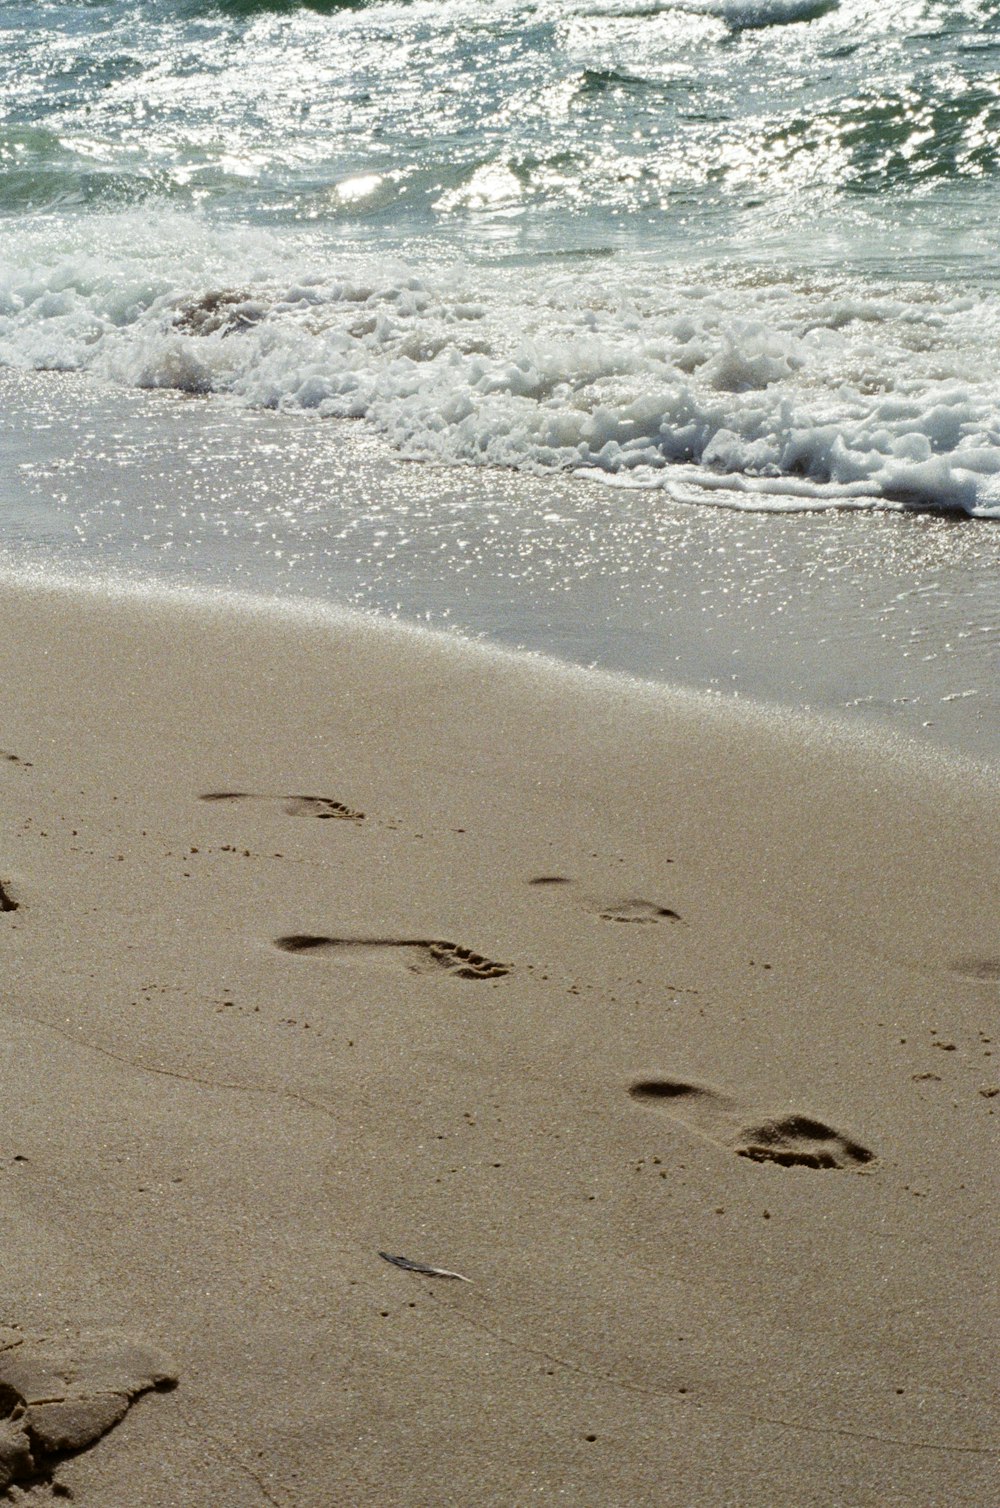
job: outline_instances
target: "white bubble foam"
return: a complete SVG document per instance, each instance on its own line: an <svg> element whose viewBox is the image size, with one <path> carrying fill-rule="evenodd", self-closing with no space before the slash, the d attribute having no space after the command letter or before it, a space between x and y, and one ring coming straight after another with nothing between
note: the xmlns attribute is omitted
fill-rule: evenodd
<svg viewBox="0 0 1000 1508"><path fill-rule="evenodd" d="M0 362L31 368L83 369L127 386L225 394L247 405L368 419L408 457L544 471L552 468L667 489L678 498L749 508L925 506L1000 518L1000 383L994 362L1000 301L989 292L957 296L925 286L879 287L717 275L649 271L612 284L605 273L456 266L419 270L390 258L333 259L320 241L208 225L192 216L143 213L48 225L8 236L0 272Z"/></svg>

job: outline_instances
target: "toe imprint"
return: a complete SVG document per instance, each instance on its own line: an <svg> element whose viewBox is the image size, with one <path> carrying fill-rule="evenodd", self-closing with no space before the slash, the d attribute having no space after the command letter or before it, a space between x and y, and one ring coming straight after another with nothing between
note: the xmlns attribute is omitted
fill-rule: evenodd
<svg viewBox="0 0 1000 1508"><path fill-rule="evenodd" d="M819 1169L843 1169L872 1162L874 1155L869 1149L820 1121L804 1115L793 1115L780 1119L766 1121L744 1129L733 1150L740 1156L759 1162L771 1161L783 1166L801 1166Z"/></svg>
<svg viewBox="0 0 1000 1508"><path fill-rule="evenodd" d="M799 1166L817 1169L855 1169L875 1160L875 1154L861 1143L812 1116L797 1114L771 1118L762 1116L747 1123L747 1106L713 1088L659 1075L639 1080L630 1085L631 1096L726 1150L756 1162L772 1162L785 1167Z"/></svg>
<svg viewBox="0 0 1000 1508"><path fill-rule="evenodd" d="M473 979L501 977L509 972L508 968L466 948L444 941L432 941L419 945L426 948L433 961L457 977Z"/></svg>

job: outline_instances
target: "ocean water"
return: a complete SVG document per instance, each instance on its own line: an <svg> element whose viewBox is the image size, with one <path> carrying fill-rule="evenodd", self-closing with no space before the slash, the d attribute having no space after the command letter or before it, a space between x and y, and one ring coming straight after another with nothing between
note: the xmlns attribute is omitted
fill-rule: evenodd
<svg viewBox="0 0 1000 1508"><path fill-rule="evenodd" d="M993 695L1000 470L1000 11L995 0L468 0L300 4L261 0L0 0L0 388L8 443L0 461L0 542L7 557L334 598L652 675L801 698L788 667L811 634L832 646L806 679L832 706L893 702L894 677L914 648L903 634L870 684L871 626L905 599L947 676L900 691L900 705ZM702 592L741 665L755 631L784 668L741 675L701 642ZM794 630L766 623L775 592Z"/></svg>

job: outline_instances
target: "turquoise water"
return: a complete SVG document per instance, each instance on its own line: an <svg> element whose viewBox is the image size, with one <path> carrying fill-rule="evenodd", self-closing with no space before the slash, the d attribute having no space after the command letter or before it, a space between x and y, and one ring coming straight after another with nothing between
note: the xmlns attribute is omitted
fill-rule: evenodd
<svg viewBox="0 0 1000 1508"><path fill-rule="evenodd" d="M478 0L417 0L413 4L55 3L0 7L3 118L0 210L60 216L153 207L286 231L315 226L314 251L365 247L429 257L539 257L573 252L703 259L706 255L885 273L995 275L1000 151L1000 21L995 3L946 0L705 0L691 4L590 0L482 5Z"/></svg>

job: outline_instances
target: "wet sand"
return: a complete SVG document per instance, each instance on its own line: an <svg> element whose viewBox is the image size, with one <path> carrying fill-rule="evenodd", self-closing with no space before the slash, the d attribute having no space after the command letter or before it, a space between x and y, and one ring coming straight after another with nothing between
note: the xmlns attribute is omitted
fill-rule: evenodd
<svg viewBox="0 0 1000 1508"><path fill-rule="evenodd" d="M678 503L665 492L605 485L561 473L537 476L496 468L407 462L367 425L288 412L264 413L173 393L128 391L96 383L77 373L0 371L6 445L0 458L1 566L66 570L85 582L108 576L340 604L670 685L838 715L866 729L892 729L927 745L992 760L1000 758L1000 646L996 610L1000 529L994 522L916 512L768 514Z"/></svg>
<svg viewBox="0 0 1000 1508"><path fill-rule="evenodd" d="M0 1199L4 1235L0 1463L42 1503L64 1486L91 1508L478 1504L984 1504L996 1479L995 1357L996 1015L1000 989L1000 810L994 771L831 726L629 685L376 625L158 599L33 589L7 581L0 592L4 1123ZM461 1275L433 1277L384 1256Z"/></svg>

